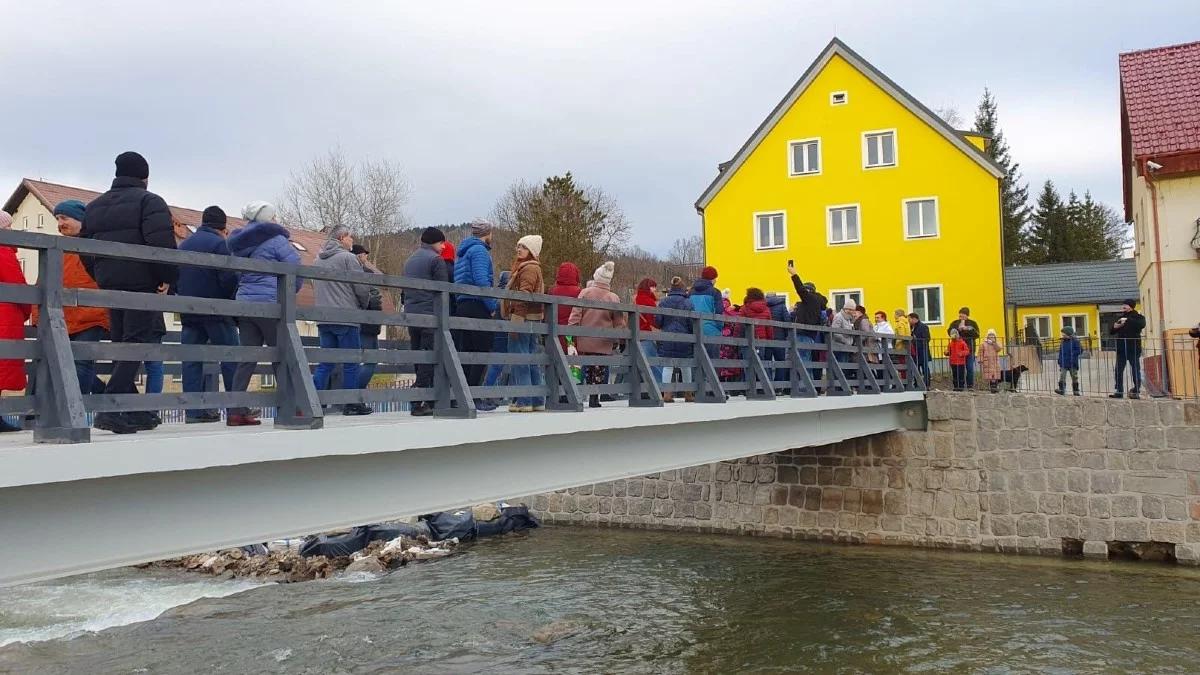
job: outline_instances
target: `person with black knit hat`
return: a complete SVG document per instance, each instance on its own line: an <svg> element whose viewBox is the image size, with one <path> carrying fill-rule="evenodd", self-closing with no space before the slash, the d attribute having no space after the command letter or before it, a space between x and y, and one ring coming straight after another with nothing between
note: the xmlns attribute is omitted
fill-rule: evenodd
<svg viewBox="0 0 1200 675"><path fill-rule="evenodd" d="M1124 372L1127 364L1130 370L1132 385L1128 395L1130 399L1140 399L1141 373L1140 359L1142 352L1141 337L1146 325L1146 318L1136 310L1137 299L1128 299L1123 302L1121 317L1112 325L1112 333L1116 341L1116 358L1114 392L1109 397L1119 399L1124 397Z"/></svg>
<svg viewBox="0 0 1200 675"><path fill-rule="evenodd" d="M421 234L420 245L405 262L403 276L410 278L444 282L449 282L448 270L440 254L446 242L445 234L436 227L428 227ZM434 314L437 292L417 289L405 289L402 298L405 314ZM408 327L410 338L410 349L431 352L434 347L434 333L432 328ZM420 389L429 389L433 388L434 364L415 364L416 380L413 387ZM432 400L412 402L411 415L416 416L431 416L434 411Z"/></svg>
<svg viewBox="0 0 1200 675"><path fill-rule="evenodd" d="M170 211L163 198L147 190L149 169L147 160L136 152L124 152L117 156L115 163L116 170L111 189L88 204L80 234L81 238L172 249L176 248ZM177 281L178 271L175 265L92 256L83 258L84 265L101 289L151 293L166 293ZM159 343L165 332L163 312L156 310L112 309L110 313L111 338L113 342L140 343ZM157 427L158 416L148 410L128 413L98 413L93 426L118 433L132 433ZM137 393L135 379L141 365L140 361L120 361L115 363L105 390L107 394Z"/></svg>
<svg viewBox="0 0 1200 675"><path fill-rule="evenodd" d="M184 266L180 269L176 293L180 296L234 300L238 285L238 275L226 269ZM232 317L223 315L197 314L182 314L181 319L182 328L180 342L186 345L207 345L232 346L238 344L238 334ZM231 255L227 242L227 216L219 206L210 206L203 211L200 227L179 245L179 249L185 251L226 256ZM210 390L204 383L204 361L184 361L182 365L183 391L189 393ZM217 410L186 410L185 423L219 422L222 418ZM233 381L237 363L220 363L220 372L226 391L235 391Z"/></svg>

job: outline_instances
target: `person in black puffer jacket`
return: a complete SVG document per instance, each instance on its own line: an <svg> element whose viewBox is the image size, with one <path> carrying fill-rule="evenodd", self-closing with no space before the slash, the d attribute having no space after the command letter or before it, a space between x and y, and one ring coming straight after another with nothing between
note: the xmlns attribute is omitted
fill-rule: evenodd
<svg viewBox="0 0 1200 675"><path fill-rule="evenodd" d="M360 337L363 349L378 349L378 342L382 327L378 324L360 324ZM351 250L359 260L365 273L383 274L368 258L371 251L356 243ZM360 364L357 386L360 389L368 389L378 364L371 362ZM372 286L369 290L367 303L360 308L371 311L382 311L382 295L379 288Z"/></svg>
<svg viewBox="0 0 1200 675"><path fill-rule="evenodd" d="M92 201L88 206L79 237L112 242L143 245L171 249L176 248L170 211L165 201L159 196L147 190L149 170L147 161L136 152L124 152L116 158L116 176L109 191ZM84 265L101 289L165 294L177 282L178 270L174 265L84 256ZM149 310L113 309L109 312L112 342L159 343L166 331L162 311ZM157 416L149 412L101 413L95 417L95 427L119 433L131 433L156 427ZM134 383L141 361L122 361L115 363L104 393L111 394L138 393Z"/></svg>

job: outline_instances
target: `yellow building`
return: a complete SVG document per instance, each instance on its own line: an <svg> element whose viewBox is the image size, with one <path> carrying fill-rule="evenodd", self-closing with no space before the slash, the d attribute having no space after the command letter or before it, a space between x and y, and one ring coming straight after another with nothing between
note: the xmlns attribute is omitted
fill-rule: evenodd
<svg viewBox="0 0 1200 675"><path fill-rule="evenodd" d="M1004 271L1008 313L1009 334L1023 341L1035 335L1043 344L1056 345L1063 326L1071 326L1087 349L1110 349L1111 326L1119 316L1123 302L1138 299L1138 283L1134 259L1007 267Z"/></svg>
<svg viewBox="0 0 1200 675"><path fill-rule="evenodd" d="M721 165L718 175L695 204L703 219L706 263L719 269L718 286L732 288L735 301L749 285L795 297L784 268L793 258L803 280L812 282L838 307L849 297L873 310L918 312L932 325L935 337L967 305L982 328L1005 329L998 182L1003 173L983 152L985 138L957 131L840 41L834 38L730 161Z"/></svg>

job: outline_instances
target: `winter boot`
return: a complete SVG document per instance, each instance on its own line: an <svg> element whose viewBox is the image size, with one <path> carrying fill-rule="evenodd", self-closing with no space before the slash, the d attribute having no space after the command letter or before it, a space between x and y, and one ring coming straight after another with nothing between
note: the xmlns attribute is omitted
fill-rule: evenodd
<svg viewBox="0 0 1200 675"><path fill-rule="evenodd" d="M600 396L594 394L589 397L589 408L601 408Z"/></svg>

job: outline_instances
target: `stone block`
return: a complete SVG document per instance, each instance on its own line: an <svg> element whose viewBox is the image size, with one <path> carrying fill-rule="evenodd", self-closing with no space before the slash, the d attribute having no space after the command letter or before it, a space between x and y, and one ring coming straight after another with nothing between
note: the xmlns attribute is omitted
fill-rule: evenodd
<svg viewBox="0 0 1200 675"><path fill-rule="evenodd" d="M1017 517L1017 535L1021 537L1044 537L1048 536L1048 521L1046 516L1039 514L1024 514Z"/></svg>
<svg viewBox="0 0 1200 675"><path fill-rule="evenodd" d="M744 483L756 483L758 467L754 465L746 465L741 465L737 467L737 481Z"/></svg>
<svg viewBox="0 0 1200 675"><path fill-rule="evenodd" d="M1187 542L1194 543L1200 542L1200 522L1195 521L1187 523Z"/></svg>
<svg viewBox="0 0 1200 675"><path fill-rule="evenodd" d="M1080 462L1082 467L1088 469L1102 470L1106 468L1106 459L1105 452L1098 450L1092 450L1090 451L1084 451L1080 453Z"/></svg>
<svg viewBox="0 0 1200 675"><path fill-rule="evenodd" d="M1162 497L1155 495L1143 495L1141 498L1141 513L1144 517L1154 519L1162 519L1164 516L1164 506Z"/></svg>
<svg viewBox="0 0 1200 675"><path fill-rule="evenodd" d="M1149 541L1149 536L1148 524L1145 520L1137 519L1125 519L1121 520L1113 521L1113 539L1119 541Z"/></svg>
<svg viewBox="0 0 1200 675"><path fill-rule="evenodd" d="M955 495L955 504L954 517L960 520L978 520L980 513L980 509L978 495L972 493Z"/></svg>
<svg viewBox="0 0 1200 675"><path fill-rule="evenodd" d="M1060 469L1053 469L1045 472L1047 490L1054 492L1063 493L1068 491L1067 486L1067 474L1066 470Z"/></svg>
<svg viewBox="0 0 1200 675"><path fill-rule="evenodd" d="M788 505L798 508L804 508L805 504L805 500L806 488L802 486L791 486L787 488L788 490L788 496L787 501Z"/></svg>
<svg viewBox="0 0 1200 675"><path fill-rule="evenodd" d="M1079 406L1072 401L1060 402L1054 406L1054 420L1056 426L1065 427L1077 427L1081 425L1082 421L1082 412Z"/></svg>
<svg viewBox="0 0 1200 675"><path fill-rule="evenodd" d="M1111 502L1109 497L1100 495L1096 495L1089 497L1088 504L1089 515L1098 518L1109 518L1111 515Z"/></svg>
<svg viewBox="0 0 1200 675"><path fill-rule="evenodd" d="M763 517L763 507L754 505L739 505L737 519L742 523L761 524Z"/></svg>
<svg viewBox="0 0 1200 675"><path fill-rule="evenodd" d="M953 518L954 510L954 496L945 492L937 492L934 496L934 501L933 516L940 518Z"/></svg>
<svg viewBox="0 0 1200 675"><path fill-rule="evenodd" d="M941 520L936 522L938 526L937 535L945 537L953 537L956 533L957 529L955 521Z"/></svg>
<svg viewBox="0 0 1200 675"><path fill-rule="evenodd" d="M1136 447L1136 435L1133 429L1125 428L1108 428L1105 433L1105 447L1109 449L1118 450L1130 450Z"/></svg>
<svg viewBox="0 0 1200 675"><path fill-rule="evenodd" d="M950 414L952 419L959 421L973 421L975 413L974 397L967 395L952 396L950 403Z"/></svg>
<svg viewBox="0 0 1200 675"><path fill-rule="evenodd" d="M750 505L755 503L755 486L751 484L738 484L738 492L737 503L745 505Z"/></svg>
<svg viewBox="0 0 1200 675"><path fill-rule="evenodd" d="M799 477L799 482L803 485L818 485L818 476L817 467L812 465L800 466Z"/></svg>
<svg viewBox="0 0 1200 675"><path fill-rule="evenodd" d="M908 513L908 506L906 501L904 491L890 490L884 493L884 511L889 514L896 515L904 515Z"/></svg>
<svg viewBox="0 0 1200 675"><path fill-rule="evenodd" d="M611 501L611 506L612 514L617 515L624 515L628 513L627 498L619 497L614 497Z"/></svg>
<svg viewBox="0 0 1200 675"><path fill-rule="evenodd" d="M1159 452L1155 468L1162 470L1179 470L1181 467L1183 452L1178 451Z"/></svg>
<svg viewBox="0 0 1200 675"><path fill-rule="evenodd" d="M1105 446L1105 431L1097 428L1076 428L1072 430L1070 443L1072 447L1081 450L1088 450L1103 449Z"/></svg>
<svg viewBox="0 0 1200 675"><path fill-rule="evenodd" d="M882 490L874 489L868 489L861 492L861 509L864 514L870 514L875 515L882 514L884 509L883 504L884 499Z"/></svg>
<svg viewBox="0 0 1200 675"><path fill-rule="evenodd" d="M883 515L880 519L880 525L882 530L889 532L899 532L903 530L904 521L904 517L889 515Z"/></svg>
<svg viewBox="0 0 1200 675"><path fill-rule="evenodd" d="M998 432L998 448L1001 450L1019 450L1029 447L1029 435L1027 431L1023 429L1017 430L1009 429L1005 429Z"/></svg>
<svg viewBox="0 0 1200 675"><path fill-rule="evenodd" d="M821 509L822 499L822 489L818 487L807 487L805 495L805 503L804 507L806 511L818 511Z"/></svg>
<svg viewBox="0 0 1200 675"><path fill-rule="evenodd" d="M1035 432L1039 434L1039 440L1038 447L1049 449L1064 448L1069 446L1070 438L1070 428L1055 428L1049 429L1044 429Z"/></svg>
<svg viewBox="0 0 1200 675"><path fill-rule="evenodd" d="M1088 471L1081 469L1069 469L1067 475L1068 489L1072 492L1082 493L1090 491L1090 477Z"/></svg>
<svg viewBox="0 0 1200 675"><path fill-rule="evenodd" d="M1186 424L1185 415L1184 402L1166 399L1157 401L1158 414L1161 425L1167 427Z"/></svg>
<svg viewBox="0 0 1200 675"><path fill-rule="evenodd" d="M1052 537L1076 539L1080 537L1080 530L1079 519L1073 516L1061 515L1056 515L1048 517L1048 522L1049 536Z"/></svg>
<svg viewBox="0 0 1200 675"><path fill-rule="evenodd" d="M773 491L776 486L770 485L757 485L755 488L755 493L754 504L759 505L771 505L774 497Z"/></svg>
<svg viewBox="0 0 1200 675"><path fill-rule="evenodd" d="M1186 527L1185 523L1165 521L1158 521L1149 523L1149 540L1154 541L1180 544L1186 542Z"/></svg>
<svg viewBox="0 0 1200 675"><path fill-rule="evenodd" d="M1181 472L1129 472L1124 477L1122 483L1126 492L1182 497L1187 495L1187 482L1185 474Z"/></svg>
<svg viewBox="0 0 1200 675"><path fill-rule="evenodd" d="M676 501L682 501L684 498L684 492L685 484L681 482L668 483L669 491L669 498Z"/></svg>
<svg viewBox="0 0 1200 675"><path fill-rule="evenodd" d="M1200 565L1200 546L1193 544L1176 544L1175 551L1176 560L1180 564L1191 566L1195 566Z"/></svg>
<svg viewBox="0 0 1200 675"><path fill-rule="evenodd" d="M1011 430L1026 429L1030 426L1030 420L1028 408L1008 408L1003 411L1003 422L1004 428Z"/></svg>
<svg viewBox="0 0 1200 675"><path fill-rule="evenodd" d="M1009 495L1010 499L1011 509L1014 514L1037 513L1038 509L1038 495L1025 491L1015 491Z"/></svg>
<svg viewBox="0 0 1200 675"><path fill-rule="evenodd" d="M1167 428L1165 434L1166 446L1173 449L1192 450L1200 449L1200 426L1180 426Z"/></svg>
<svg viewBox="0 0 1200 675"><path fill-rule="evenodd" d="M630 497L641 497L643 490L643 481L636 479L632 479L626 482L627 488L627 495Z"/></svg>
<svg viewBox="0 0 1200 675"><path fill-rule="evenodd" d="M980 532L979 525L975 522L961 521L956 524L956 529L955 536L959 538L974 541L978 539Z"/></svg>
<svg viewBox="0 0 1200 675"><path fill-rule="evenodd" d="M1163 428L1153 427L1139 427L1135 431L1137 442L1137 447L1141 449L1162 449L1166 447L1165 434Z"/></svg>
<svg viewBox="0 0 1200 675"><path fill-rule="evenodd" d="M1127 453L1127 465L1129 469L1136 470L1152 470L1156 468L1158 451L1152 451L1139 450Z"/></svg>
<svg viewBox="0 0 1200 675"><path fill-rule="evenodd" d="M1099 519L1090 517L1080 519L1081 537L1087 541L1096 541L1105 542L1113 540L1113 526L1112 521Z"/></svg>
<svg viewBox="0 0 1200 675"><path fill-rule="evenodd" d="M818 527L826 529L831 529L837 527L837 522L838 514L833 512L821 511L816 514Z"/></svg>
<svg viewBox="0 0 1200 675"><path fill-rule="evenodd" d="M988 496L988 511L997 515L1007 515L1011 513L1011 508L1009 495L1000 493L994 493Z"/></svg>
<svg viewBox="0 0 1200 675"><path fill-rule="evenodd" d="M847 511L856 513L860 511L861 507L861 490L854 488L845 488L843 492L843 509Z"/></svg>
<svg viewBox="0 0 1200 675"><path fill-rule="evenodd" d="M1030 427L1041 429L1051 428L1055 426L1054 412L1052 408L1048 406L1035 406L1028 409L1029 423Z"/></svg>
<svg viewBox="0 0 1200 675"><path fill-rule="evenodd" d="M1107 450L1103 453L1105 460L1105 468L1109 470L1124 470L1127 468L1126 457L1126 453L1122 451L1111 450Z"/></svg>
<svg viewBox="0 0 1200 675"><path fill-rule="evenodd" d="M950 394L943 392L931 391L926 396L927 417L930 422L948 420L952 419L952 415Z"/></svg>
<svg viewBox="0 0 1200 675"><path fill-rule="evenodd" d="M1131 404L1135 426L1141 427L1158 426L1162 423L1158 414L1158 406L1156 402L1145 398L1144 400L1132 401Z"/></svg>
<svg viewBox="0 0 1200 675"><path fill-rule="evenodd" d="M1164 512L1166 519L1174 521L1185 521L1189 518L1187 503L1183 498L1169 497L1163 498L1164 506Z"/></svg>
<svg viewBox="0 0 1200 675"><path fill-rule="evenodd" d="M909 512L914 515L925 516L929 516L933 515L934 503L934 493L929 491L923 491L921 492L912 492L909 496Z"/></svg>
<svg viewBox="0 0 1200 675"><path fill-rule="evenodd" d="M1033 492L1044 492L1047 488L1047 483L1044 471L1022 471L1019 475L1019 482L1022 489Z"/></svg>
<svg viewBox="0 0 1200 675"><path fill-rule="evenodd" d="M727 483L723 484L719 484L718 500L724 502L737 503L738 497L739 485L735 483Z"/></svg>
<svg viewBox="0 0 1200 675"><path fill-rule="evenodd" d="M1139 507L1138 498L1133 495L1114 495L1110 501L1110 512L1112 517L1117 518L1135 517L1139 515Z"/></svg>
<svg viewBox="0 0 1200 675"><path fill-rule="evenodd" d="M598 497L599 500L598 505L598 513L600 514L607 515L612 513L612 506L613 498L606 496Z"/></svg>
<svg viewBox="0 0 1200 675"><path fill-rule="evenodd" d="M1107 560L1108 556L1108 550L1107 541L1084 541L1083 552L1085 558Z"/></svg>
<svg viewBox="0 0 1200 675"><path fill-rule="evenodd" d="M1105 401L1101 399L1095 399L1087 398L1083 400L1082 409L1082 425L1092 427L1101 427L1107 425L1107 413Z"/></svg>
<svg viewBox="0 0 1200 675"><path fill-rule="evenodd" d="M1123 400L1110 400L1106 402L1107 404L1107 415L1108 425L1112 427L1128 428L1133 426L1133 413L1129 401Z"/></svg>
<svg viewBox="0 0 1200 675"><path fill-rule="evenodd" d="M777 475L777 481L782 484L789 485L797 484L800 482L799 477L799 471L798 467L789 465L781 465L776 467Z"/></svg>
<svg viewBox="0 0 1200 675"><path fill-rule="evenodd" d="M796 527L799 523L799 516L801 512L797 509L789 507L779 508L779 525L786 527Z"/></svg>
<svg viewBox="0 0 1200 675"><path fill-rule="evenodd" d="M1084 516L1088 515L1088 496L1083 494L1068 494L1064 496L1064 511L1068 514L1079 516Z"/></svg>
<svg viewBox="0 0 1200 675"><path fill-rule="evenodd" d="M1110 494L1119 492L1121 488L1121 483L1120 476L1117 472L1099 471L1092 471L1090 485L1092 493L1103 494Z"/></svg>
<svg viewBox="0 0 1200 675"><path fill-rule="evenodd" d="M774 506L783 506L788 504L789 490L788 486L780 485L770 486L770 504ZM688 501L699 501L699 496L700 492L698 489L697 494L697 499L692 499ZM691 496L690 492L685 496ZM695 486L698 488L701 486Z"/></svg>
<svg viewBox="0 0 1200 675"><path fill-rule="evenodd" d="M1039 496L1039 512L1043 514L1052 515L1058 515L1063 513L1063 499L1061 494L1044 493Z"/></svg>
<svg viewBox="0 0 1200 675"><path fill-rule="evenodd" d="M1018 453L1019 464L1020 468L1025 470L1040 469L1043 467L1043 455L1042 451L1023 451Z"/></svg>

